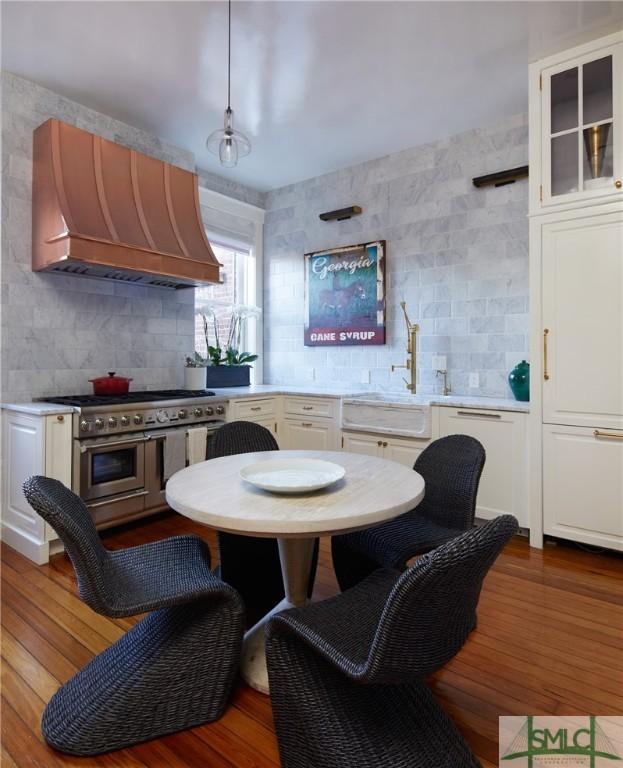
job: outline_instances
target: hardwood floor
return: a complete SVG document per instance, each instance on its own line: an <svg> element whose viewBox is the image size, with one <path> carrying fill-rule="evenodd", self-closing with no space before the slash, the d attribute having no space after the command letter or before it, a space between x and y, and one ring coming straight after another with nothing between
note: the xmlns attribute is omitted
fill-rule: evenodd
<svg viewBox="0 0 623 768"><path fill-rule="evenodd" d="M542 551L529 549L526 539L517 538L510 543L486 579L479 608L479 625L459 655L431 680L434 691L487 768L497 765L498 716L502 714L623 714L623 558L617 555L588 553L569 546L548 546ZM225 716L218 722L97 758L77 758L54 753L42 740L39 725L42 710L55 689L132 625L134 619L113 620L95 614L78 599L71 565L64 555L55 556L47 566L36 566L2 544L2 766L106 766L126 768L154 767L273 768L279 764L269 699L241 683ZM109 548L133 545L179 533L192 532L207 538L214 554L216 549L213 533L174 514L103 536ZM337 592L327 540L323 539L315 595L319 599Z"/></svg>

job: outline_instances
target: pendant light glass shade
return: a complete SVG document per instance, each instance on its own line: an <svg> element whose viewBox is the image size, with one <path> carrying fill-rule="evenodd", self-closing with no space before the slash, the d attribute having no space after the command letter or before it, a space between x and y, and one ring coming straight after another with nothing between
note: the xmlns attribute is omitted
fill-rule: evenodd
<svg viewBox="0 0 623 768"><path fill-rule="evenodd" d="M234 129L233 124L233 110L229 107L225 110L224 121L224 128L216 130L210 134L206 142L208 150L219 157L221 164L225 167L236 167L238 159L249 154L251 149L251 144L247 137L242 133Z"/></svg>
<svg viewBox="0 0 623 768"><path fill-rule="evenodd" d="M227 107L224 114L224 127L213 132L208 137L206 143L207 148L211 153L218 155L222 166L227 167L236 167L238 159L250 154L251 146L249 139L242 133L233 128L233 111L230 106L231 86L231 0L228 0L228 42L227 83Z"/></svg>

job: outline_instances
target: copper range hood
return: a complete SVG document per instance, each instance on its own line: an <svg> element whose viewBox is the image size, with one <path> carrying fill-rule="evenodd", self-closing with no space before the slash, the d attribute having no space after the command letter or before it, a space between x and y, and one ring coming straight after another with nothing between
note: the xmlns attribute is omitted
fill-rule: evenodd
<svg viewBox="0 0 623 768"><path fill-rule="evenodd" d="M33 270L79 275L170 288L190 287L220 281L220 266L207 239L201 220L196 174L178 168L51 118L34 131L33 174Z"/></svg>

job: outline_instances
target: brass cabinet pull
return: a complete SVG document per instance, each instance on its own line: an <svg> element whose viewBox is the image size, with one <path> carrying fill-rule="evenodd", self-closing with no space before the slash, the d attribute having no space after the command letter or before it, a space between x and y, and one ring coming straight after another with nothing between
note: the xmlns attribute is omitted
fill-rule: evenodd
<svg viewBox="0 0 623 768"><path fill-rule="evenodd" d="M501 415L497 413L493 413L472 411L458 410L456 415L479 417L494 419L500 419Z"/></svg>
<svg viewBox="0 0 623 768"><path fill-rule="evenodd" d="M252 411L261 411L261 406L256 406L249 409Z"/></svg>
<svg viewBox="0 0 623 768"><path fill-rule="evenodd" d="M548 370L548 339L549 329L545 328L543 332L543 377L546 382L550 378Z"/></svg>
<svg viewBox="0 0 623 768"><path fill-rule="evenodd" d="M623 440L623 433L613 432L605 432L595 429L593 435L594 433L595 438L603 438L619 440Z"/></svg>
<svg viewBox="0 0 623 768"><path fill-rule="evenodd" d="M305 427L311 427L314 425L310 422L302 422L302 426Z"/></svg>
<svg viewBox="0 0 623 768"><path fill-rule="evenodd" d="M615 182L615 186L617 189L621 189L623 185L623 183L621 180L617 179Z"/></svg>
<svg viewBox="0 0 623 768"><path fill-rule="evenodd" d="M59 415L57 416L57 420L59 423L63 423L64 421L64 417L63 415Z"/></svg>
<svg viewBox="0 0 623 768"><path fill-rule="evenodd" d="M383 447L387 447L388 446L388 442L384 441L383 442Z"/></svg>
<svg viewBox="0 0 623 768"><path fill-rule="evenodd" d="M302 409L306 411L310 411L313 410L313 406L308 406L310 405L305 406L305 404Z"/></svg>
<svg viewBox="0 0 623 768"><path fill-rule="evenodd" d="M378 442L377 440L377 444L380 448L383 444L381 440L380 439Z"/></svg>

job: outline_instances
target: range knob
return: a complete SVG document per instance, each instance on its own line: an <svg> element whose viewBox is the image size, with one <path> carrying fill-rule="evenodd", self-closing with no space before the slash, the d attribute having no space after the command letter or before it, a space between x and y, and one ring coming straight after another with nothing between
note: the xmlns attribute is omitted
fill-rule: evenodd
<svg viewBox="0 0 623 768"><path fill-rule="evenodd" d="M142 423L143 421L143 416L140 414L135 414L133 418L133 420L134 424L138 425Z"/></svg>
<svg viewBox="0 0 623 768"><path fill-rule="evenodd" d="M117 418L115 417L109 417L108 420L108 426L111 428L113 428L117 426Z"/></svg>
<svg viewBox="0 0 623 768"><path fill-rule="evenodd" d="M130 422L128 417L124 415L124 416L121 417L120 422L122 427L128 426Z"/></svg>
<svg viewBox="0 0 623 768"><path fill-rule="evenodd" d="M82 432L86 432L90 431L91 423L88 421L84 419L83 418L80 422L80 429Z"/></svg>
<svg viewBox="0 0 623 768"><path fill-rule="evenodd" d="M216 407L216 414L218 415L222 415L225 413L225 409L224 406L220 405L219 405L217 406Z"/></svg>
<svg viewBox="0 0 623 768"><path fill-rule="evenodd" d="M181 419L185 419L187 416L187 411L184 409L180 409L178 412L178 418Z"/></svg>
<svg viewBox="0 0 623 768"><path fill-rule="evenodd" d="M156 420L160 423L164 423L168 422L169 418L167 411L163 409L159 409L156 415Z"/></svg>
<svg viewBox="0 0 623 768"><path fill-rule="evenodd" d="M203 409L199 407L196 407L193 411L194 416L197 417L201 416L203 413Z"/></svg>
<svg viewBox="0 0 623 768"><path fill-rule="evenodd" d="M95 425L96 429L102 429L104 426L104 420L101 418L96 418L95 421Z"/></svg>

